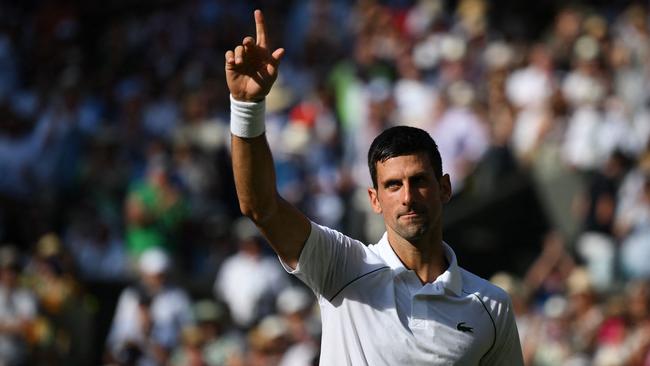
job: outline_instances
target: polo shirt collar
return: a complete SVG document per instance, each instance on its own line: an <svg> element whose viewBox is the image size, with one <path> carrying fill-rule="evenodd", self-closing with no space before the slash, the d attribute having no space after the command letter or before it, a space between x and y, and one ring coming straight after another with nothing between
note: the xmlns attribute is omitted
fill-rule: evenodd
<svg viewBox="0 0 650 366"><path fill-rule="evenodd" d="M443 247L446 259L449 264L448 268L440 275L436 279L433 283L440 283L445 289L449 290L457 296L461 296L462 286L462 280L460 271L455 253L449 245L443 241ZM385 233L377 244L380 255L386 263L394 272L397 275L410 270L405 267L390 245L387 238L387 233ZM428 284L423 285L427 286Z"/></svg>

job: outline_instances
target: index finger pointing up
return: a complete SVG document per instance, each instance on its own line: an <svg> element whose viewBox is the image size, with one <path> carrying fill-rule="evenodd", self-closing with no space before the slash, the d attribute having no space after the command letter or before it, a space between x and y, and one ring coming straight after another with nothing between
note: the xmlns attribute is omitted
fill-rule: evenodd
<svg viewBox="0 0 650 366"><path fill-rule="evenodd" d="M254 14L256 26L256 43L257 45L262 47L266 47L266 34L264 20L261 10L255 10Z"/></svg>

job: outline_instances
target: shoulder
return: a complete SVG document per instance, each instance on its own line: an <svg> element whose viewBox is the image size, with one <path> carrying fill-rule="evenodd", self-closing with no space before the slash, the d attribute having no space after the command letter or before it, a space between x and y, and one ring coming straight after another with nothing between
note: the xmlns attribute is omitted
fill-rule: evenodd
<svg viewBox="0 0 650 366"><path fill-rule="evenodd" d="M140 296L140 292L138 288L134 285L130 285L122 290L119 296L118 301L116 307L116 312L120 313L130 313L134 311L133 309L137 308L139 302Z"/></svg>
<svg viewBox="0 0 650 366"><path fill-rule="evenodd" d="M365 244L358 240L348 236L334 229L311 222L311 231L306 243L305 247L314 250L332 250L336 252L342 251L347 252L352 251L369 252L368 248Z"/></svg>
<svg viewBox="0 0 650 366"><path fill-rule="evenodd" d="M120 298L122 299L129 300L137 300L141 291L137 285L129 285L122 290L120 294Z"/></svg>
<svg viewBox="0 0 650 366"><path fill-rule="evenodd" d="M337 251L341 251L338 255L344 255L351 259L357 257L365 264L370 264L373 270L375 265L385 265L381 255L378 251L377 245L367 245L360 241L350 237L334 229L316 224L312 222L312 231L306 244L314 246L319 245L327 244L326 246L337 248Z"/></svg>
<svg viewBox="0 0 650 366"><path fill-rule="evenodd" d="M383 268L389 268L384 261L369 248L361 242L335 230L312 222L310 234L301 253L296 267L292 268L284 263L285 270L297 276L304 282L316 293L328 299L337 294L344 288L366 275Z"/></svg>
<svg viewBox="0 0 650 366"><path fill-rule="evenodd" d="M308 241L310 240L314 241L323 240L338 242L350 245L355 245L366 246L360 241L352 238L334 229L324 226L318 224L312 221L311 224L311 232Z"/></svg>

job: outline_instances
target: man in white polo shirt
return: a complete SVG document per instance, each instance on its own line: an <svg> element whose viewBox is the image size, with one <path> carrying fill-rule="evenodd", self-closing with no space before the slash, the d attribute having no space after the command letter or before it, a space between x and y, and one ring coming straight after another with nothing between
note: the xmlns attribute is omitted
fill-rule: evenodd
<svg viewBox="0 0 650 366"><path fill-rule="evenodd" d="M442 239L442 209L451 197L450 175L442 174L441 159L435 143L427 133L417 128L400 126L386 130L375 139L367 156L373 185L368 191L372 209L384 218L386 233L376 245L367 246L338 232L315 224L277 194L272 157L264 133L264 100L277 76L279 62L284 52L281 48L272 52L267 46L263 17L260 11L255 11L256 38L247 37L234 50L226 52L226 76L231 95L231 121L233 169L241 211L253 220L277 253L286 269L304 281L318 296L323 324L321 365L524 365L511 302L504 291L459 267L454 252Z"/></svg>

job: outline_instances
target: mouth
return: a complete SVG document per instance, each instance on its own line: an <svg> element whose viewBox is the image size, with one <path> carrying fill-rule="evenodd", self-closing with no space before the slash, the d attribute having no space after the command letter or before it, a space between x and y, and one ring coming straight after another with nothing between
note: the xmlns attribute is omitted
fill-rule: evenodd
<svg viewBox="0 0 650 366"><path fill-rule="evenodd" d="M413 211L405 213L404 213L398 216L401 218L404 218L409 219L421 217L422 213L417 211Z"/></svg>

